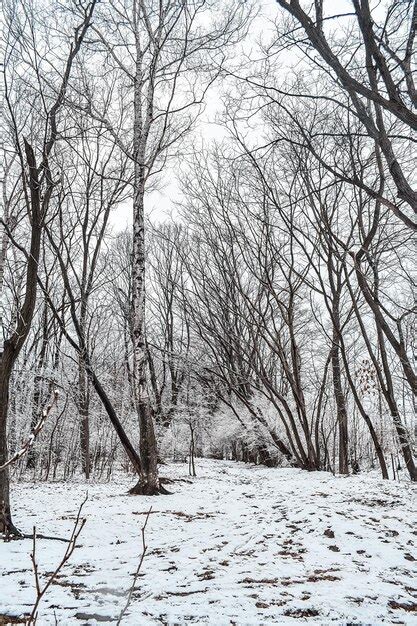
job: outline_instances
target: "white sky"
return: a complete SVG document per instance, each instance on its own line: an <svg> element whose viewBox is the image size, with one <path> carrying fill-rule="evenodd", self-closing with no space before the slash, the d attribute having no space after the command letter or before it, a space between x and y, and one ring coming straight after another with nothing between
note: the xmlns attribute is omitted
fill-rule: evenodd
<svg viewBox="0 0 417 626"><path fill-rule="evenodd" d="M181 194L178 176L178 163L173 162L166 167L165 172L160 178L159 190L147 194L146 207L147 216L158 221L167 218L175 212L175 204L180 199ZM225 135L225 129L216 122L216 117L222 110L222 95L224 87L216 84L207 94L204 113L198 122L193 134L195 138L207 144L214 139L222 139ZM281 10L274 0L262 0L257 4L261 6L258 15L251 26L249 35L243 43L245 55L255 54L259 40L267 41L273 31L273 22L279 15ZM132 224L132 212L131 201L119 206L113 214L111 222L115 231L120 231ZM335 14L347 12L352 10L351 0L329 0L325 3L325 11ZM290 62L291 58L289 53L285 60ZM284 64L282 68L283 73L287 70Z"/></svg>

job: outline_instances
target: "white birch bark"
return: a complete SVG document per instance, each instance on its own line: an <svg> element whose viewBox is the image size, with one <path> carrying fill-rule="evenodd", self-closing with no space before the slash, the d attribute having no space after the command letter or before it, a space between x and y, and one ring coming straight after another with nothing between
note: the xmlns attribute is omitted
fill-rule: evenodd
<svg viewBox="0 0 417 626"><path fill-rule="evenodd" d="M134 91L134 105L133 146L134 168L133 227L132 274L132 327L133 349L133 376L134 392L140 427L140 454L142 465L142 477L131 492L151 494L159 492L159 482L157 464L157 446L151 406L147 388L145 337L145 216L144 211L145 187L147 171L146 162L147 157L146 150L152 122L154 90L152 65L149 71L149 79L145 90L142 62L143 58L140 37L140 3L133 2L133 16L136 56ZM152 64L156 63L157 58L156 47L158 43L156 38L153 43L155 47Z"/></svg>

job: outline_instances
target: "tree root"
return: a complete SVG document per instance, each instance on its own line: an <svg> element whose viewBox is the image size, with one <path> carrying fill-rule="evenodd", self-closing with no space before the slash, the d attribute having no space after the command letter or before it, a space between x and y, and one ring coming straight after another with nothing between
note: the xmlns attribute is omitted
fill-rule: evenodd
<svg viewBox="0 0 417 626"><path fill-rule="evenodd" d="M3 535L4 541L14 541L26 539L33 539L33 533L29 534L23 533L17 529L14 532L7 535ZM57 536L51 536L37 533L36 536L37 539L54 540L67 543L70 541L65 538Z"/></svg>
<svg viewBox="0 0 417 626"><path fill-rule="evenodd" d="M158 487L151 485L146 481L139 480L136 485L131 488L128 493L132 495L144 495L148 496L161 495L171 495L171 493L163 487L160 480Z"/></svg>
<svg viewBox="0 0 417 626"><path fill-rule="evenodd" d="M181 478L175 478L161 477L160 479L160 483L163 484L172 484L180 482L188 483L189 484L193 484L193 481L187 479Z"/></svg>
<svg viewBox="0 0 417 626"><path fill-rule="evenodd" d="M13 541L25 539L33 539L33 533L29 534L21 532L9 519L7 526L6 531L0 534L4 541ZM70 541L68 539L61 537L47 535L41 534L36 533L36 539L54 540L68 543Z"/></svg>

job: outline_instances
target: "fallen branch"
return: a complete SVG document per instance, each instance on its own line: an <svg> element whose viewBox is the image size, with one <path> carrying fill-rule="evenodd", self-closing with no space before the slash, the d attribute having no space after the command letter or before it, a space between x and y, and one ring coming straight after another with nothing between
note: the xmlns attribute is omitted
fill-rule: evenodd
<svg viewBox="0 0 417 626"><path fill-rule="evenodd" d="M38 435L42 430L48 417L50 414L54 406L56 405L58 397L58 390L55 388L51 402L42 412L42 414L39 420L36 425L32 428L31 434L27 441L23 444L22 448L17 452L0 467L0 472L3 471L13 463L17 462L21 458L26 454L27 454L32 447Z"/></svg>
<svg viewBox="0 0 417 626"><path fill-rule="evenodd" d="M68 539L63 537L46 535L42 534L36 533L36 538L38 539L49 540L53 540L68 543L70 543L70 539ZM34 526L34 533L32 534L21 533L17 538L18 539L32 539L34 538L34 534L36 530Z"/></svg>
<svg viewBox="0 0 417 626"><path fill-rule="evenodd" d="M119 626L130 604L134 589L135 589L137 579L139 575L141 568L147 549L145 538L145 531L148 521L150 515L152 511L152 507L151 506L148 512L141 530L142 540L142 552L140 558L134 577L133 582L129 591L126 603L120 614L117 622L117 626Z"/></svg>

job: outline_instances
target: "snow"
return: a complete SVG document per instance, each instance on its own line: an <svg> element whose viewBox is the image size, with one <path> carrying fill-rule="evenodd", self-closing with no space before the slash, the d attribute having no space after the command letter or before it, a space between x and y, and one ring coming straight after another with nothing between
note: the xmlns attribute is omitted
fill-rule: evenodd
<svg viewBox="0 0 417 626"><path fill-rule="evenodd" d="M39 624L114 624L125 603L141 553L141 528L150 505L153 509L145 532L148 548L131 604L121 623L126 625L173 624L249 625L310 623L417 624L416 487L406 482L383 481L373 476L336 477L322 472L309 473L294 469L271 469L230 462L197 459L198 478L189 479L185 463L164 465L162 475L182 480L169 485L173 495L156 497L129 496L126 492L135 480L121 475L108 484L62 483L28 483L13 485L14 522L28 533L35 524L40 533L69 536L79 505L88 489L89 497L84 509L87 522L76 550L40 605ZM30 560L31 540L0 543L0 613L29 613L36 593ZM55 568L65 550L65 543L38 539L37 555L41 577Z"/></svg>

